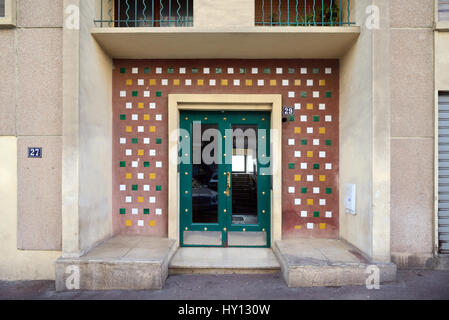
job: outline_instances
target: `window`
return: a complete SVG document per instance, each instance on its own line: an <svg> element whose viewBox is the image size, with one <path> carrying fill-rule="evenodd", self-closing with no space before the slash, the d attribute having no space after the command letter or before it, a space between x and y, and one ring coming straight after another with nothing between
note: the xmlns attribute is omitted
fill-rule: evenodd
<svg viewBox="0 0 449 320"><path fill-rule="evenodd" d="M16 20L16 0L0 0L0 27L11 27L15 26Z"/></svg>
<svg viewBox="0 0 449 320"><path fill-rule="evenodd" d="M438 3L438 20L441 21L449 21L449 0L439 0Z"/></svg>
<svg viewBox="0 0 449 320"><path fill-rule="evenodd" d="M0 0L0 17L5 17L5 0Z"/></svg>

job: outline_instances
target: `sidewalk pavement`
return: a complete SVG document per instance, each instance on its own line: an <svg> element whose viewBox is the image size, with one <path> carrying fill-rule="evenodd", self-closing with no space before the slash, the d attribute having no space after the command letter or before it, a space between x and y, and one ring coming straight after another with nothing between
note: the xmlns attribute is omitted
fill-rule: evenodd
<svg viewBox="0 0 449 320"><path fill-rule="evenodd" d="M163 290L135 291L95 291L55 292L55 281L31 281L9 282L0 281L0 300L11 299L76 299L101 300L105 299L136 300L146 299L151 300L348 300L372 300L385 299L389 300L404 299L419 299L432 300L449 299L449 271L419 270L398 270L397 282L381 285L379 290L369 290L364 286L327 287L307 288L288 288L282 279L280 273L248 275L235 274L221 275L170 275L166 282Z"/></svg>

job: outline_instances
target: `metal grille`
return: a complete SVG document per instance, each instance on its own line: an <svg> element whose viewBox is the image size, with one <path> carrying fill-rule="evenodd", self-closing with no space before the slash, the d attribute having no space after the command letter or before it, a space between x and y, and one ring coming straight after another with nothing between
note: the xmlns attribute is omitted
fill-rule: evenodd
<svg viewBox="0 0 449 320"><path fill-rule="evenodd" d="M445 253L449 253L449 93L439 95L438 127L438 135L439 139L438 148L438 219L439 243L440 252Z"/></svg>
<svg viewBox="0 0 449 320"><path fill-rule="evenodd" d="M439 0L438 5L438 20L441 21L449 21L449 0Z"/></svg>
<svg viewBox="0 0 449 320"><path fill-rule="evenodd" d="M260 26L348 26L355 24L350 20L351 12L351 0L255 0L255 25Z"/></svg>
<svg viewBox="0 0 449 320"><path fill-rule="evenodd" d="M100 19L94 20L96 27L189 27L193 26L193 0L104 0L100 0L101 7L100 10Z"/></svg>

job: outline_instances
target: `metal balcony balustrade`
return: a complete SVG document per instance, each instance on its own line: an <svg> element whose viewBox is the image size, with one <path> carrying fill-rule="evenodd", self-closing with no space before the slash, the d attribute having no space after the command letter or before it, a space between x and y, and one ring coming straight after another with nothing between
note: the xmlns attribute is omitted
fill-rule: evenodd
<svg viewBox="0 0 449 320"><path fill-rule="evenodd" d="M100 18L93 21L97 27L187 27L193 27L193 0L98 0L101 2L100 7Z"/></svg>
<svg viewBox="0 0 449 320"><path fill-rule="evenodd" d="M255 25L258 26L350 26L354 24L351 20L351 0L255 0Z"/></svg>

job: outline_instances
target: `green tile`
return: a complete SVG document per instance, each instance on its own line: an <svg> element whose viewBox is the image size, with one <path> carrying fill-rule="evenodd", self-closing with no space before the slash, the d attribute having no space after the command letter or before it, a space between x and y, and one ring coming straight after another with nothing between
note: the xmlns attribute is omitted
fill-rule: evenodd
<svg viewBox="0 0 449 320"><path fill-rule="evenodd" d="M289 121L292 122L296 121L295 120L295 116L294 115L290 115L289 117Z"/></svg>
<svg viewBox="0 0 449 320"><path fill-rule="evenodd" d="M150 168L150 162L146 162L148 161L144 162L144 167L148 168L149 166Z"/></svg>
<svg viewBox="0 0 449 320"><path fill-rule="evenodd" d="M150 68L144 68L144 74L149 74L150 72Z"/></svg>
<svg viewBox="0 0 449 320"><path fill-rule="evenodd" d="M288 73L290 74L294 74L295 73L295 69L293 68L288 68Z"/></svg>
<svg viewBox="0 0 449 320"><path fill-rule="evenodd" d="M120 72L121 74L125 74L126 72L126 68L120 68Z"/></svg>
<svg viewBox="0 0 449 320"><path fill-rule="evenodd" d="M319 68L313 68L313 74L319 74L320 71Z"/></svg>
<svg viewBox="0 0 449 320"><path fill-rule="evenodd" d="M157 91L156 93L156 97L162 97L162 92L161 91Z"/></svg>
<svg viewBox="0 0 449 320"><path fill-rule="evenodd" d="M332 145L332 140L326 140L325 143L325 145L330 146Z"/></svg>
<svg viewBox="0 0 449 320"><path fill-rule="evenodd" d="M295 164L293 163L289 163L288 167L290 168L288 169L295 169Z"/></svg>
<svg viewBox="0 0 449 320"><path fill-rule="evenodd" d="M144 209L144 213L145 215L149 215L150 213L150 209Z"/></svg>
<svg viewBox="0 0 449 320"><path fill-rule="evenodd" d="M156 187L156 191L162 191L162 186L161 185L157 185Z"/></svg>
<svg viewBox="0 0 449 320"><path fill-rule="evenodd" d="M318 116L313 116L313 122L319 122L320 121L320 117Z"/></svg>
<svg viewBox="0 0 449 320"><path fill-rule="evenodd" d="M306 194L307 193L307 189L308 188L305 187L301 188L301 192L302 194Z"/></svg>
<svg viewBox="0 0 449 320"><path fill-rule="evenodd" d="M167 73L169 74L173 74L174 72L174 68L168 68Z"/></svg>
<svg viewBox="0 0 449 320"><path fill-rule="evenodd" d="M120 208L120 214L126 214L126 209L124 208Z"/></svg>
<svg viewBox="0 0 449 320"><path fill-rule="evenodd" d="M132 191L138 191L138 185L132 185Z"/></svg>
<svg viewBox="0 0 449 320"><path fill-rule="evenodd" d="M216 74L222 74L223 70L222 72L222 68L216 68L215 71Z"/></svg>
<svg viewBox="0 0 449 320"><path fill-rule="evenodd" d="M138 97L138 91L132 91L132 97Z"/></svg>
<svg viewBox="0 0 449 320"><path fill-rule="evenodd" d="M321 167L320 166L319 164L313 164L313 169L317 170Z"/></svg>
<svg viewBox="0 0 449 320"><path fill-rule="evenodd" d="M331 98L332 96L332 92L331 91L327 91L325 94L326 99L327 98Z"/></svg>
<svg viewBox="0 0 449 320"><path fill-rule="evenodd" d="M120 120L126 120L126 114L121 114L120 116Z"/></svg>
<svg viewBox="0 0 449 320"><path fill-rule="evenodd" d="M162 138L157 138L156 140L156 144L162 144Z"/></svg>
<svg viewBox="0 0 449 320"><path fill-rule="evenodd" d="M246 74L246 68L240 68L239 71L240 74Z"/></svg>
<svg viewBox="0 0 449 320"><path fill-rule="evenodd" d="M314 211L313 213L313 217L315 218L319 218L320 217L320 213L318 211Z"/></svg>
<svg viewBox="0 0 449 320"><path fill-rule="evenodd" d="M332 188L326 188L326 192L325 190L326 194L332 194Z"/></svg>
<svg viewBox="0 0 449 320"><path fill-rule="evenodd" d="M199 72L199 68L192 68L192 74L198 74Z"/></svg>
<svg viewBox="0 0 449 320"><path fill-rule="evenodd" d="M126 167L126 161L120 161L120 167Z"/></svg>
<svg viewBox="0 0 449 320"><path fill-rule="evenodd" d="M132 144L138 144L138 138L132 138Z"/></svg>
<svg viewBox="0 0 449 320"><path fill-rule="evenodd" d="M302 139L301 141L301 145L307 145L307 140L306 139Z"/></svg>
<svg viewBox="0 0 449 320"><path fill-rule="evenodd" d="M271 73L271 69L269 68L264 68L264 74L270 74Z"/></svg>
<svg viewBox="0 0 449 320"><path fill-rule="evenodd" d="M301 98L307 98L307 92L303 91L302 90L300 94Z"/></svg>

